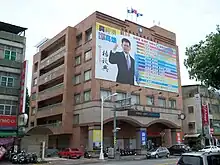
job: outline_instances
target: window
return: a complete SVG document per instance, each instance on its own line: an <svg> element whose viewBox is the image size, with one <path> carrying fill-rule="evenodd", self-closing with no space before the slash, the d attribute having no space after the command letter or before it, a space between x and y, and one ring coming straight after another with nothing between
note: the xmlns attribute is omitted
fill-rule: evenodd
<svg viewBox="0 0 220 165"><path fill-rule="evenodd" d="M191 156L185 155L181 157L178 163L180 165L203 165L203 162L202 157L198 156Z"/></svg>
<svg viewBox="0 0 220 165"><path fill-rule="evenodd" d="M36 100L36 93L32 93L31 98L31 100Z"/></svg>
<svg viewBox="0 0 220 165"><path fill-rule="evenodd" d="M74 102L75 104L79 104L81 102L80 95L81 94L75 94L74 97Z"/></svg>
<svg viewBox="0 0 220 165"><path fill-rule="evenodd" d="M91 79L91 70L87 70L89 71L85 71L84 74L84 81L87 81Z"/></svg>
<svg viewBox="0 0 220 165"><path fill-rule="evenodd" d="M82 45L82 33L80 34L76 37L76 46L78 46Z"/></svg>
<svg viewBox="0 0 220 165"><path fill-rule="evenodd" d="M172 108L176 108L176 100L169 100L169 107Z"/></svg>
<svg viewBox="0 0 220 165"><path fill-rule="evenodd" d="M31 127L34 127L34 122L33 120L30 124Z"/></svg>
<svg viewBox="0 0 220 165"><path fill-rule="evenodd" d="M16 52L15 51L5 50L4 53L4 57L5 59L15 61L16 59Z"/></svg>
<svg viewBox="0 0 220 165"><path fill-rule="evenodd" d="M75 66L82 64L81 63L81 56L77 56L76 58L75 56Z"/></svg>
<svg viewBox="0 0 220 165"><path fill-rule="evenodd" d="M31 115L35 115L36 113L36 108L33 107L31 113Z"/></svg>
<svg viewBox="0 0 220 165"><path fill-rule="evenodd" d="M37 79L36 77L33 81L33 85L36 86L37 84Z"/></svg>
<svg viewBox="0 0 220 165"><path fill-rule="evenodd" d="M100 91L100 98L103 97L104 99L107 98L106 100L109 100L110 101L111 100L111 97L109 97L111 95L111 91L108 90L102 90ZM108 97L108 98L107 97Z"/></svg>
<svg viewBox="0 0 220 165"><path fill-rule="evenodd" d="M126 93L116 92L118 93L117 96L117 100L121 100L126 98Z"/></svg>
<svg viewBox="0 0 220 165"><path fill-rule="evenodd" d="M131 104L140 104L140 95L131 95Z"/></svg>
<svg viewBox="0 0 220 165"><path fill-rule="evenodd" d="M76 75L75 74L74 80L74 84L79 84L80 82L80 74Z"/></svg>
<svg viewBox="0 0 220 165"><path fill-rule="evenodd" d="M1 86L8 87L13 87L14 85L14 78L10 77L2 76L1 79Z"/></svg>
<svg viewBox="0 0 220 165"><path fill-rule="evenodd" d="M9 105L5 104L6 105L2 104L0 106L0 115L16 115L17 109L18 108L14 105L7 104Z"/></svg>
<svg viewBox="0 0 220 165"><path fill-rule="evenodd" d="M86 35L85 42L86 42L92 39L92 28L88 29L85 33Z"/></svg>
<svg viewBox="0 0 220 165"><path fill-rule="evenodd" d="M189 106L188 109L188 113L194 113L194 107L193 106Z"/></svg>
<svg viewBox="0 0 220 165"><path fill-rule="evenodd" d="M195 129L195 122L189 122L188 125L189 129Z"/></svg>
<svg viewBox="0 0 220 165"><path fill-rule="evenodd" d="M148 96L146 97L147 101L146 99L147 102L147 105L154 105L154 97L152 96Z"/></svg>
<svg viewBox="0 0 220 165"><path fill-rule="evenodd" d="M37 61L34 65L34 72L37 72L38 68L38 63Z"/></svg>
<svg viewBox="0 0 220 165"><path fill-rule="evenodd" d="M90 51L86 51L84 55L84 60L87 61L91 59L92 57L92 50L88 50Z"/></svg>
<svg viewBox="0 0 220 165"><path fill-rule="evenodd" d="M91 91L88 91L84 92L84 101L90 101L91 99Z"/></svg>
<svg viewBox="0 0 220 165"><path fill-rule="evenodd" d="M79 114L74 114L73 117L73 124L79 124Z"/></svg>
<svg viewBox="0 0 220 165"><path fill-rule="evenodd" d="M165 98L158 98L158 106L162 107L166 107L166 102Z"/></svg>

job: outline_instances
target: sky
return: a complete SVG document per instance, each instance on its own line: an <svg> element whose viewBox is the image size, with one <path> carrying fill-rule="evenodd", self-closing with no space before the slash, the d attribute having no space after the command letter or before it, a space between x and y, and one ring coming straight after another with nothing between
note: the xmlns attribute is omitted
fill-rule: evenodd
<svg viewBox="0 0 220 165"><path fill-rule="evenodd" d="M159 22L161 27L176 33L177 41L177 45L179 46L179 50L181 74L181 79L182 85L197 84L194 80L189 80L188 72L183 63L185 56L185 48L194 44L205 38L205 36L216 29L216 25L220 22L220 0L141 0L109 0L111 1L103 0L79 0L81 1L73 0L1 0L0 21L1 21L28 28L26 32L26 58L29 62L28 75L28 87L30 90L31 83L33 56L37 51L34 46L46 37L51 38L68 26L73 26L94 12L99 11L122 20L128 19L135 22L136 19L127 16L127 8L134 8L144 15L136 21L137 23L147 27L150 27L154 25L154 19L156 23Z"/></svg>

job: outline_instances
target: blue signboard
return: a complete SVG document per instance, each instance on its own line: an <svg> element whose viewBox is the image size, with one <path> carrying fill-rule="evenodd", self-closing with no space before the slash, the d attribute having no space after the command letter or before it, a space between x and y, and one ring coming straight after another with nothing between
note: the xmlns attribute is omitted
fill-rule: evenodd
<svg viewBox="0 0 220 165"><path fill-rule="evenodd" d="M145 130L143 130L139 133L141 133L141 145L146 145L147 138L147 134Z"/></svg>

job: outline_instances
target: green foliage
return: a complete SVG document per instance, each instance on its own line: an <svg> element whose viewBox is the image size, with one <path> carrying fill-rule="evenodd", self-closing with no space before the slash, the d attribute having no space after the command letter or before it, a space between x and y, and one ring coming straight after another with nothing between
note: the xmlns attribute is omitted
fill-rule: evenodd
<svg viewBox="0 0 220 165"><path fill-rule="evenodd" d="M187 57L188 58L184 60L184 64L188 70L190 78L190 79L194 79L197 81L201 81L201 83L209 87L215 88L216 89L220 89L220 29L218 25L216 29L217 33L213 33L213 32L206 36L205 41L201 40L199 43L187 48L185 53Z"/></svg>

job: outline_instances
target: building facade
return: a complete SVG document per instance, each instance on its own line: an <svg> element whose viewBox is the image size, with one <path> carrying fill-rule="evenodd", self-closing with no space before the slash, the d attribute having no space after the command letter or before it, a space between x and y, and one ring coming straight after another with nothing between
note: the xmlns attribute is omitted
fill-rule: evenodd
<svg viewBox="0 0 220 165"><path fill-rule="evenodd" d="M207 137L207 139L210 139L206 136L210 134L215 138L219 139L220 131L219 133L220 115L220 98L219 93L213 92L209 90L205 87L200 85L188 85L186 86L182 86L183 102L183 110L186 116L186 118L183 122L183 129L185 136L184 136L186 140L192 141L192 143L200 139L200 137ZM208 107L208 119L207 130L206 128L203 117L204 115L202 105L204 105L205 103Z"/></svg>
<svg viewBox="0 0 220 165"><path fill-rule="evenodd" d="M158 26L147 28L127 20L123 21L105 14L99 12L95 12L74 27L68 27L40 47L38 53L34 55L32 79L31 99L30 120L28 133L35 136L29 137L30 142L32 138L44 139L48 148L82 147L91 150L100 145L100 125L101 97L107 98L104 103L104 147L108 147L113 145L113 108L122 106L112 100L120 100L126 98L130 94L132 105L129 111L123 111L117 112L117 125L120 129L117 134L117 140L119 148L129 148L140 149L144 145L146 140L150 140L156 145L163 145L168 146L176 142L176 137L177 133L181 132L181 120L178 118L182 111L182 94L180 78L179 57L175 34ZM167 89L170 87L170 92L156 84L155 89L150 86L139 85L147 82L140 78L134 82L133 77L130 79L124 74L119 75L123 67L116 69L116 65L110 65L109 54L112 51L108 51L115 43L123 37L130 39L130 42L126 41L128 45L123 46L128 47L139 43L140 47L131 48L142 51L141 46L144 48L142 41L146 43L151 43L155 45L164 45L168 48L163 52L169 51L168 47L175 50L175 56L172 57L175 64L173 73L176 85L165 85ZM134 74L137 77L145 72L137 72L137 69ZM132 58L130 58L130 67L134 65ZM117 92L117 96L110 98L110 95ZM145 132L143 141L141 132ZM122 42L117 42L119 47ZM120 79L120 76L126 76Z"/></svg>
<svg viewBox="0 0 220 165"><path fill-rule="evenodd" d="M17 118L19 110L20 100L19 102L20 97L21 85L21 76L23 65L22 65L24 61L25 57L26 44L25 31L27 28L17 26L2 22L0 22L0 83L0 135L1 145L6 143L13 142L13 137L17 136Z"/></svg>

